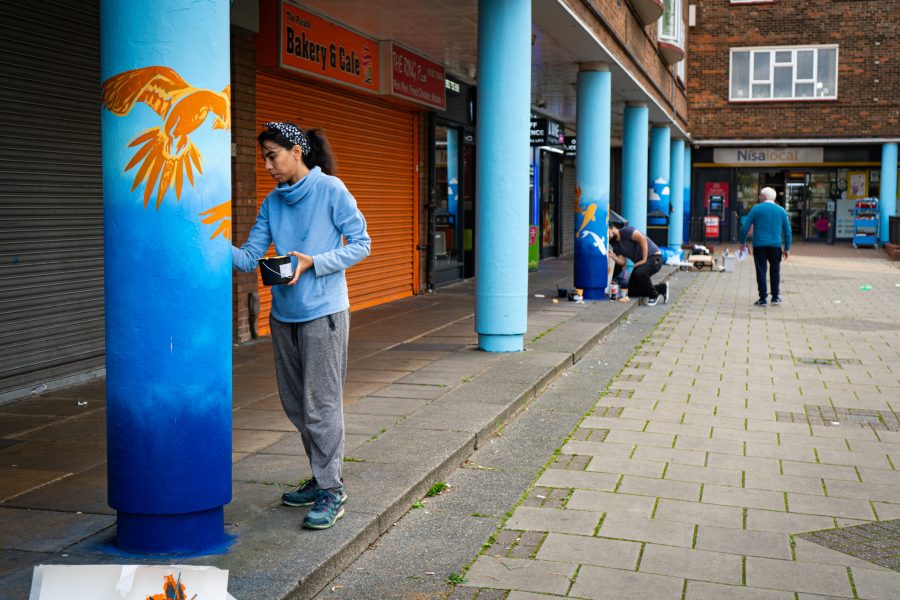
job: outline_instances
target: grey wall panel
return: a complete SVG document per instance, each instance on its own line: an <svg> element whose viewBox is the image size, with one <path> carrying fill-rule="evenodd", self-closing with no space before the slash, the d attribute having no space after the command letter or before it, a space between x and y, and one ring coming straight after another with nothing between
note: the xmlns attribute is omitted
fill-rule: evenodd
<svg viewBox="0 0 900 600"><path fill-rule="evenodd" d="M103 255L100 107L99 1L51 0L42 3L0 1L0 80L0 231L0 398L8 399L35 386L97 372L104 364Z"/></svg>

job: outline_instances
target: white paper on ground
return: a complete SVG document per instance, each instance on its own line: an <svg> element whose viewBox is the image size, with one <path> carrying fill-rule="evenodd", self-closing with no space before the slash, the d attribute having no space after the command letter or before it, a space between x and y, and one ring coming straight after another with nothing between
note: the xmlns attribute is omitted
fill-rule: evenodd
<svg viewBox="0 0 900 600"><path fill-rule="evenodd" d="M93 600L144 600L155 595L165 597L167 577L171 583L183 585L185 598L189 599L195 595L200 600L234 600L227 592L228 571L212 567L181 565L37 565L34 570L32 586L29 600L69 600L73 598L89 598Z"/></svg>

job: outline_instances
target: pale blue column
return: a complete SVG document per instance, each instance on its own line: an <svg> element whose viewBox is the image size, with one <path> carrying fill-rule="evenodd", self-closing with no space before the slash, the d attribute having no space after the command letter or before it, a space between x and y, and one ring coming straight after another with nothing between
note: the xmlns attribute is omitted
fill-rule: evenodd
<svg viewBox="0 0 900 600"><path fill-rule="evenodd" d="M896 215L897 211L898 182L897 178L898 164L898 143L885 143L882 147L882 156L880 180L881 180L880 195L880 240L883 244L889 242L889 217Z"/></svg>
<svg viewBox="0 0 900 600"><path fill-rule="evenodd" d="M201 553L220 548L225 542L223 506L231 500L231 351L231 251L229 238L231 225L230 42L230 1L194 2L190 0L101 0L101 51L107 427L109 505L117 511L117 545L127 551L154 553Z"/></svg>
<svg viewBox="0 0 900 600"><path fill-rule="evenodd" d="M683 242L687 244L690 240L691 231L690 230L691 208L692 199L691 194L692 172L692 150L690 144L685 144L684 151L684 181L683 210L684 215L683 222Z"/></svg>
<svg viewBox="0 0 900 600"><path fill-rule="evenodd" d="M670 215L670 167L671 159L670 130L668 126L651 127L650 134L649 177L648 186L648 210L647 225L665 225L667 219Z"/></svg>
<svg viewBox="0 0 900 600"><path fill-rule="evenodd" d="M678 250L682 246L683 232L684 198L684 161L685 155L684 148L685 144L683 139L677 139L671 141L671 193L670 198L671 206L668 236L668 246Z"/></svg>
<svg viewBox="0 0 900 600"><path fill-rule="evenodd" d="M649 110L645 102L627 103L624 112L624 124L622 158L623 165L622 194L622 216L633 226L642 231L646 231L647 219L648 146Z"/></svg>
<svg viewBox="0 0 900 600"><path fill-rule="evenodd" d="M528 171L530 146L531 0L478 0L478 100L476 179L477 224L475 329L479 336L479 346L482 350L495 352L523 350L527 319L527 270L529 229L528 214Z"/></svg>
<svg viewBox="0 0 900 600"><path fill-rule="evenodd" d="M608 270L606 253L608 240L607 233L609 216L611 100L612 78L607 64L582 64L578 74L577 103L576 204L574 263L574 287L583 289L585 300L599 300L606 297Z"/></svg>

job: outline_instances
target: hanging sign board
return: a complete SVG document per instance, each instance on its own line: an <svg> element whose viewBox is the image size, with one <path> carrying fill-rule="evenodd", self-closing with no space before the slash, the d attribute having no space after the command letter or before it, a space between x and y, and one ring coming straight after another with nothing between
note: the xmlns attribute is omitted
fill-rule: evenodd
<svg viewBox="0 0 900 600"><path fill-rule="evenodd" d="M381 93L407 99L441 111L446 109L446 95L445 72L443 66L389 41L381 44L380 54L382 65L390 65L390 69L384 68Z"/></svg>
<svg viewBox="0 0 900 600"><path fill-rule="evenodd" d="M530 140L531 146L553 146L560 147L564 146L565 140L563 129L560 123L551 119L532 114L530 126Z"/></svg>
<svg viewBox="0 0 900 600"><path fill-rule="evenodd" d="M298 71L377 93L379 89L379 43L286 2L282 2L280 14L279 49L279 66L283 68Z"/></svg>

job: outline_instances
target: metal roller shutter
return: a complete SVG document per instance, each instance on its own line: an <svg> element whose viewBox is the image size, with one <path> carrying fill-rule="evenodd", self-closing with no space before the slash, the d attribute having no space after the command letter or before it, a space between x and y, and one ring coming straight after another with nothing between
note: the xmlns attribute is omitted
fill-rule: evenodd
<svg viewBox="0 0 900 600"><path fill-rule="evenodd" d="M363 262L347 271L351 308L355 310L406 297L415 293L416 199L416 112L383 102L376 97L359 95L343 90L277 76L266 72L257 72L257 131L265 121L292 121L303 127L320 127L325 130L337 159L337 174L355 197L367 223L372 242L372 254ZM268 333L268 319L271 302L270 290L259 282L260 305L259 330L261 334ZM274 185L261 160L257 164L257 195L259 206Z"/></svg>
<svg viewBox="0 0 900 600"><path fill-rule="evenodd" d="M53 27L49 31L46 11L35 11L32 3L0 2L0 81L0 201L0 401L16 398L42 382L54 387L98 374L104 365L103 240L99 90L99 2L70 0L55 2L52 12Z"/></svg>

